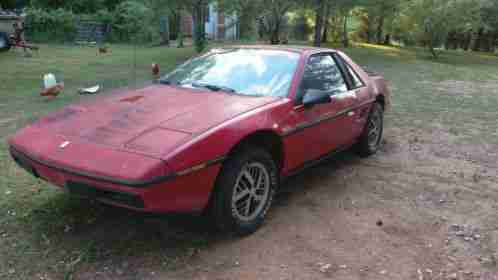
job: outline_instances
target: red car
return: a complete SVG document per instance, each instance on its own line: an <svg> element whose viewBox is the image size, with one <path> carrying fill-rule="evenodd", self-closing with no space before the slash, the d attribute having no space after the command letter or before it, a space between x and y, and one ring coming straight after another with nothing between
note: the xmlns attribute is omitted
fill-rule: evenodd
<svg viewBox="0 0 498 280"><path fill-rule="evenodd" d="M186 62L164 77L158 84L137 90L126 90L104 96L98 99L68 106L41 119L20 131L9 140L11 155L18 164L34 175L74 193L114 205L147 212L193 212L207 210L220 228L244 234L253 232L262 224L281 180L338 152L353 146L362 155L371 155L378 150L383 128L383 113L390 105L389 92L384 79L377 75L367 73L343 53L335 50L304 47L241 46L216 49Z"/></svg>

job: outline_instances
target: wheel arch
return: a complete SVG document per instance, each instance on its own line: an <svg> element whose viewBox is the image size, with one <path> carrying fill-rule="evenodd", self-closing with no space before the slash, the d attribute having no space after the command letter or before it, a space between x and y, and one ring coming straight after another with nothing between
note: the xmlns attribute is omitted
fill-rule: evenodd
<svg viewBox="0 0 498 280"><path fill-rule="evenodd" d="M244 137L231 148L227 155L229 157L234 154L241 150L250 146L254 146L262 148L270 153L276 164L279 170L282 168L284 160L284 150L282 138L275 132L271 130L258 130Z"/></svg>
<svg viewBox="0 0 498 280"><path fill-rule="evenodd" d="M241 151L250 147L260 147L268 151L274 160L277 166L278 172L282 170L283 165L285 156L282 138L275 132L269 129L264 129L253 132L245 136L239 141L234 145L232 146L227 154L227 158L228 158ZM209 195L209 199L204 211L206 213L208 213L212 206L213 200L218 188L218 181L223 168L223 166L217 176L215 182L215 184Z"/></svg>
<svg viewBox="0 0 498 280"><path fill-rule="evenodd" d="M383 110L385 110L386 103L385 102L385 97L383 93L379 93L376 97L376 102L380 104L381 104Z"/></svg>

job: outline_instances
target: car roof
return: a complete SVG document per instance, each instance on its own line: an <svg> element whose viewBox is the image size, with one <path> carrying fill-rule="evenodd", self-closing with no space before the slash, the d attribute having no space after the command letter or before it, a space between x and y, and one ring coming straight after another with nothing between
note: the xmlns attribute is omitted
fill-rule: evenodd
<svg viewBox="0 0 498 280"><path fill-rule="evenodd" d="M224 46L220 49L243 49L241 48L250 49L275 50L295 52L302 54L306 53L327 52L336 52L336 49L314 47L303 45L259 45L236 45Z"/></svg>

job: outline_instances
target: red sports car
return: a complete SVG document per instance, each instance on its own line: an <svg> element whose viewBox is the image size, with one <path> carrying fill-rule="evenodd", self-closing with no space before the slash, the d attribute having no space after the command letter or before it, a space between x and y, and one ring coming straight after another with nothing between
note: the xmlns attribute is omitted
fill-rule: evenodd
<svg viewBox="0 0 498 280"><path fill-rule="evenodd" d="M18 164L35 176L44 179L73 193L114 205L147 212L193 212L207 210L220 228L244 234L253 232L262 224L281 180L353 145L361 155L371 155L378 150L383 130L383 113L390 106L389 91L382 77L365 71L340 51L307 47L240 46L216 49L186 62L161 79L159 83L139 90L126 90L103 96L98 99L68 106L41 119L20 131L9 140L11 155Z"/></svg>

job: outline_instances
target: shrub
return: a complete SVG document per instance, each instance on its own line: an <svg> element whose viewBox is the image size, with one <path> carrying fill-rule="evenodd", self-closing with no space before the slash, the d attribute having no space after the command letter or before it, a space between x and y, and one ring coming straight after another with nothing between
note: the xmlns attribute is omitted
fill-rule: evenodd
<svg viewBox="0 0 498 280"><path fill-rule="evenodd" d="M152 41L154 32L150 22L153 18L153 11L142 2L128 0L118 5L113 13L113 19L112 24L113 30L119 34L120 41Z"/></svg>
<svg viewBox="0 0 498 280"><path fill-rule="evenodd" d="M26 29L26 34L31 40L38 41L69 41L74 39L76 27L75 21L77 16L70 11L59 8L60 9L47 10L36 8L31 8L26 10L26 17L25 21Z"/></svg>
<svg viewBox="0 0 498 280"><path fill-rule="evenodd" d="M313 32L312 26L310 24L308 18L309 20L309 15L304 12L301 12L292 16L290 19L291 31L291 35L293 39L301 41L307 41L310 37Z"/></svg>

